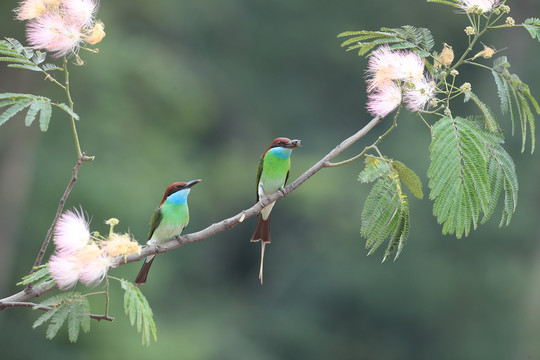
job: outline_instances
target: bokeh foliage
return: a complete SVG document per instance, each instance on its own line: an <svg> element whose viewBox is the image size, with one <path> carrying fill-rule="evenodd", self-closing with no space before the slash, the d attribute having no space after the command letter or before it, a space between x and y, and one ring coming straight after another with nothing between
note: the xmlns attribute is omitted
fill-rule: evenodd
<svg viewBox="0 0 540 360"><path fill-rule="evenodd" d="M231 231L163 255L143 290L152 306L158 330L158 342L147 349L140 346L140 338L123 315L123 293L112 294L111 315L118 317L115 323L92 324L92 332L81 335L78 344L69 344L66 333L53 342L44 339L43 329L29 330L40 313L18 308L0 313L1 351L9 358L38 359L45 355L62 359L176 357L190 359L317 359L340 358L395 359L540 358L538 239L538 154L520 156L521 137L512 137L508 120L504 125L506 147L514 158L520 179L520 205L509 227L500 229L496 221L489 222L465 241L443 235L425 200L410 199L411 225L407 249L396 262L380 263L380 256L366 257L359 218L370 187L356 182L362 164L322 172L278 204L273 212L273 243L267 248L265 285L261 288L257 279L259 248L248 242L255 223L251 220ZM244 0L218 1L151 1L101 2L100 16L108 32L98 55L87 55L87 64L71 73L82 147L97 159L82 170L68 206L83 204L97 226L112 215L142 243L147 232L149 217L168 183L202 177L203 183L190 194L191 222L186 231L195 231L253 204L257 160L273 137L287 136L301 139L305 147L293 154L291 180L310 166L337 143L366 123L364 74L365 60L342 50L336 35L347 29L397 27L405 23L430 28L435 39L451 44L457 53L466 47L463 25L446 7L421 1L331 2L314 0L258 2ZM2 232L2 295L16 291L15 284L30 268L76 161L67 116L57 111L45 135L35 125L26 130L23 118L0 127L0 177L2 181L0 228L14 227L10 238ZM397 128L379 147L390 157L399 158L427 183L429 135L417 119L402 117ZM512 55L512 68L538 97L538 42L519 29L489 38L493 45ZM0 91L47 93L55 102L62 97L41 76L0 66ZM12 20L15 2L0 3L1 33L23 40L23 25ZM470 79L475 93L484 95L493 110L498 102L496 86L484 75ZM509 2L516 21L540 13L537 2ZM135 264L116 270L119 277L133 278L139 268ZM381 128L365 140L367 144L383 132ZM464 116L475 108L468 102L462 110ZM101 302L92 300L92 309L100 309ZM6 210L6 203L20 204Z"/></svg>

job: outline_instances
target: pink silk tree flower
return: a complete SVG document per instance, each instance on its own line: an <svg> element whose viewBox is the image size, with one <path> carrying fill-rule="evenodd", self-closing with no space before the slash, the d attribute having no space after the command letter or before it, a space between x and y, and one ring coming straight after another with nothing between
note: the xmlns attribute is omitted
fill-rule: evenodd
<svg viewBox="0 0 540 360"><path fill-rule="evenodd" d="M48 266L49 268L49 273L59 286L60 288L64 289L68 289L73 287L77 283L79 276L79 267L77 263L77 259L75 255L61 255L58 253L56 253L51 256Z"/></svg>
<svg viewBox="0 0 540 360"><path fill-rule="evenodd" d="M79 279L84 285L89 286L94 286L102 282L106 275L108 270L112 264L112 258L103 254L99 254L95 259L87 263L82 268L79 273Z"/></svg>
<svg viewBox="0 0 540 360"><path fill-rule="evenodd" d="M399 70L398 77L399 80L408 81L415 81L419 80L423 77L425 65L424 59L419 56L415 53L411 51L401 52L399 56L399 62L398 66Z"/></svg>
<svg viewBox="0 0 540 360"><path fill-rule="evenodd" d="M84 26L88 27L92 25L94 21L94 17L98 9L98 2L93 0L63 0L62 4L65 14L65 18L69 19L70 22L79 24L80 26Z"/></svg>
<svg viewBox="0 0 540 360"><path fill-rule="evenodd" d="M32 20L28 23L26 31L29 44L35 49L43 49L49 52L54 52L53 57L57 58L68 54L74 51L78 47L83 35L81 31L81 27L76 24L66 22L64 18L59 13L48 13Z"/></svg>
<svg viewBox="0 0 540 360"><path fill-rule="evenodd" d="M492 11L494 8L498 6L501 1L499 0L460 0L462 4L462 8L466 11L472 11L475 7L477 8L483 13Z"/></svg>
<svg viewBox="0 0 540 360"><path fill-rule="evenodd" d="M385 45L372 52L371 56L369 58L368 67L366 71L368 78L367 82L368 86L367 91L371 92L376 89L385 86L390 82L396 79L400 76L400 54L396 51L392 51L389 47Z"/></svg>
<svg viewBox="0 0 540 360"><path fill-rule="evenodd" d="M62 0L24 0L19 3L19 7L14 10L16 14L16 19L23 21L33 19L42 15L49 11L58 9Z"/></svg>
<svg viewBox="0 0 540 360"><path fill-rule="evenodd" d="M69 210L60 216L55 227L54 237L53 240L59 253L63 255L70 255L79 251L89 244L90 238L89 225L81 209L80 213L75 207L73 210Z"/></svg>
<svg viewBox="0 0 540 360"><path fill-rule="evenodd" d="M415 112L424 109L429 102L435 95L435 83L431 78L427 77L422 77L421 79L413 83L414 89L407 89L404 94L404 99L406 106L411 112Z"/></svg>
<svg viewBox="0 0 540 360"><path fill-rule="evenodd" d="M383 116L383 117L387 115L399 106L402 100L402 90L396 83L391 82L383 87L377 88L376 91L369 94L368 97L367 109L371 115L376 116Z"/></svg>

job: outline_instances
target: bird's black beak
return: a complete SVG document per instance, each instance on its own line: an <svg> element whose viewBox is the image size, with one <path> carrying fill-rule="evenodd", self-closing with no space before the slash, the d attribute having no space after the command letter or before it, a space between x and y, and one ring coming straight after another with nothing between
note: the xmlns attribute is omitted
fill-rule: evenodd
<svg viewBox="0 0 540 360"><path fill-rule="evenodd" d="M203 180L199 179L196 179L198 180L194 180L187 182L185 186L183 187L186 188L190 188L195 185L201 182Z"/></svg>
<svg viewBox="0 0 540 360"><path fill-rule="evenodd" d="M301 141L297 139L293 140L292 140L287 143L286 143L284 147L289 148L293 148L302 146L301 145Z"/></svg>

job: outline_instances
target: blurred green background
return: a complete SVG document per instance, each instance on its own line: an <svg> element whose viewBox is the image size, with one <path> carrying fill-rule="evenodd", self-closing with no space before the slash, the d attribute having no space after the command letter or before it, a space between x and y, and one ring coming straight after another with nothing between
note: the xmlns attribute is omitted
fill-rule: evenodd
<svg viewBox="0 0 540 360"><path fill-rule="evenodd" d="M476 93L489 104L507 132L507 148L516 162L521 187L518 208L510 227L498 228L499 213L465 240L443 235L431 212L432 201L411 198L412 231L400 260L381 264L383 248L368 258L359 234L361 207L370 187L356 182L362 163L322 171L277 205L273 212L272 243L266 250L264 287L258 283L259 245L248 242L256 222L251 219L229 231L159 256L143 289L154 310L159 342L143 348L139 335L123 313L121 291L114 285L110 310L116 322L92 322L92 331L71 345L64 328L53 342L45 339L45 328L30 328L39 313L26 309L9 309L0 313L0 352L2 359L150 359L540 359L540 270L538 154L520 153L520 136L510 137L509 116L501 116L491 73L462 70L457 82L470 81ZM191 222L186 232L196 231L252 205L255 200L255 173L259 156L277 135L301 139L304 146L293 153L291 179L296 178L337 144L366 124L364 71L366 60L341 49L336 35L342 31L411 25L431 28L440 51L443 42L451 44L458 55L465 49L465 16L454 14L451 8L418 0L365 2L349 0L101 1L99 16L105 23L107 34L96 55L81 51L87 65L72 68L72 89L82 148L97 159L83 167L66 207L82 205L93 218L91 230L106 231L103 221L113 216L120 219L119 231L129 231L141 242L145 242L150 216L170 182L204 179L190 194ZM0 127L0 298L22 289L13 285L29 270L52 219L75 162L75 152L67 116L56 111L47 133L40 133L36 125L26 129L21 115ZM399 118L399 127L379 147L385 154L404 162L421 176L426 194L430 134L420 120L406 114ZM512 68L540 98L539 45L523 28L491 33L484 41L509 57ZM0 71L0 91L39 93L64 103L62 93L36 73L2 67ZM14 1L0 2L0 35L24 39L24 24L13 20ZM509 1L516 23L540 14L539 1ZM387 120L341 157L354 155L386 130ZM133 264L113 270L112 275L133 280L141 264ZM97 298L91 303L95 312L103 311L103 299ZM465 116L473 108L468 105L453 111Z"/></svg>

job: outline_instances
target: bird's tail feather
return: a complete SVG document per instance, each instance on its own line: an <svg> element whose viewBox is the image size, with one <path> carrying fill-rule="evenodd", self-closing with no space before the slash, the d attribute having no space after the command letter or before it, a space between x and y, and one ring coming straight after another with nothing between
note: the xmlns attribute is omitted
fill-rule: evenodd
<svg viewBox="0 0 540 360"><path fill-rule="evenodd" d="M251 239L252 242L262 241L266 243L270 243L271 241L270 230L270 214L266 220L264 220L261 214L259 214L258 221L255 231Z"/></svg>
<svg viewBox="0 0 540 360"><path fill-rule="evenodd" d="M145 284L147 280L147 277L148 273L153 261L154 261L155 257L153 254L152 256L148 256L145 260L134 282L137 286L138 288L141 284Z"/></svg>
<svg viewBox="0 0 540 360"><path fill-rule="evenodd" d="M262 286L263 283L263 269L264 255L266 242L262 240L261 245L261 255L260 266L259 278Z"/></svg>
<svg viewBox="0 0 540 360"><path fill-rule="evenodd" d="M271 242L270 231L270 214L266 220L259 213L258 222L256 228L251 240L253 242L261 241L261 252L260 267L259 278L262 285L263 281L263 270L264 256L265 248L266 244Z"/></svg>

